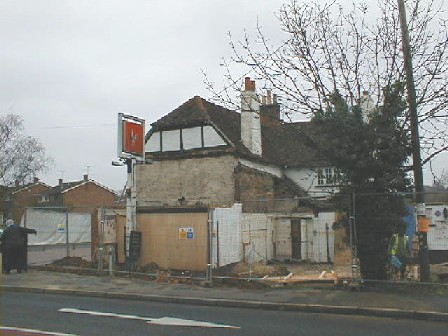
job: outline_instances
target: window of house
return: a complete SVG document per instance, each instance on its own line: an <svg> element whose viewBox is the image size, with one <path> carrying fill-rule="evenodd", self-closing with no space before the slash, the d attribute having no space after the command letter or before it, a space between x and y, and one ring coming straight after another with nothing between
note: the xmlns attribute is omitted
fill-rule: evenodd
<svg viewBox="0 0 448 336"><path fill-rule="evenodd" d="M40 203L49 202L49 195L39 195L38 198L38 202Z"/></svg>
<svg viewBox="0 0 448 336"><path fill-rule="evenodd" d="M148 140L146 143L145 148L145 152L160 152L161 150L161 134L160 132L156 132L152 134L152 135Z"/></svg>
<svg viewBox="0 0 448 336"><path fill-rule="evenodd" d="M177 151L181 150L181 130L179 129L177 130L167 131L163 131L162 134L162 145L161 147L163 152L170 151Z"/></svg>
<svg viewBox="0 0 448 336"><path fill-rule="evenodd" d="M202 136L201 129L200 127L196 127L194 128L190 128L182 129L182 141L183 149L186 150L198 148L202 148Z"/></svg>
<svg viewBox="0 0 448 336"><path fill-rule="evenodd" d="M197 149L209 147L215 147L228 145L226 142L221 136L212 126L208 125L206 126L201 126L153 133L146 143L145 147L145 151L150 152L161 152Z"/></svg>
<svg viewBox="0 0 448 336"><path fill-rule="evenodd" d="M325 185L325 181L323 173L323 170L322 169L318 169L318 174L317 172L318 180L318 185Z"/></svg>
<svg viewBox="0 0 448 336"><path fill-rule="evenodd" d="M323 168L317 170L317 185L321 186L336 185L340 179L340 173L338 169L332 168Z"/></svg>
<svg viewBox="0 0 448 336"><path fill-rule="evenodd" d="M212 126L205 126L203 127L204 141L204 147L212 147L226 145L226 143L222 138L216 131Z"/></svg>
<svg viewBox="0 0 448 336"><path fill-rule="evenodd" d="M326 184L333 184L334 180L333 179L333 168L325 168L325 176Z"/></svg>

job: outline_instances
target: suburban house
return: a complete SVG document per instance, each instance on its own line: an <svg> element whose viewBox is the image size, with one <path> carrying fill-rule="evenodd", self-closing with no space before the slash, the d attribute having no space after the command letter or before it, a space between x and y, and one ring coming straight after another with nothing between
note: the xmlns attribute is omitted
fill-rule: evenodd
<svg viewBox="0 0 448 336"><path fill-rule="evenodd" d="M43 193L51 189L51 187L41 181L36 176L32 182L24 185L21 185L17 180L14 186L10 187L2 187L2 221L3 224L9 218L13 219L16 223L20 223L21 219L25 212L27 207L38 206L42 200L40 196Z"/></svg>
<svg viewBox="0 0 448 336"><path fill-rule="evenodd" d="M164 267L173 268L204 270L208 264L217 267L244 260L297 259L325 262L333 258L333 234L331 227L335 220L335 213L325 200L336 190L333 167L312 148L308 136L314 132L311 122L286 122L280 119L280 107L275 96L269 92L260 100L255 90L255 82L246 77L245 89L241 94L241 112L232 111L196 96L152 124L146 135L145 155L150 164L142 163L135 165L134 173L137 205L137 230L142 232L142 245L139 263L144 265L154 262Z"/></svg>
<svg viewBox="0 0 448 336"><path fill-rule="evenodd" d="M45 190L38 195L39 203L38 202L39 207L55 207L68 208L70 212L94 213L99 207L111 207L115 205L116 201L116 192L109 188L100 184L94 180L89 178L87 174L85 174L82 180L65 182L60 178L58 185Z"/></svg>
<svg viewBox="0 0 448 336"><path fill-rule="evenodd" d="M58 185L51 187L47 187L34 195L36 202L24 204L23 209L24 215L21 220L23 226L35 228L38 232L38 236L29 236L29 245L46 246L52 246L60 244L64 244L73 248L80 244L91 245L92 239L97 239L98 225L98 214L104 213L106 208L113 208L116 204L116 193L112 190L91 179L85 174L82 180L66 182L60 179ZM92 251L95 250L97 243L95 245Z"/></svg>

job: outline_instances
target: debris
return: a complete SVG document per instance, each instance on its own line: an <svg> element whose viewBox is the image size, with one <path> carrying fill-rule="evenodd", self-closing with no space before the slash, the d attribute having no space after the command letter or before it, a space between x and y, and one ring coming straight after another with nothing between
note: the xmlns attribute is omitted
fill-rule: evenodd
<svg viewBox="0 0 448 336"><path fill-rule="evenodd" d="M291 279L291 278L293 275L293 273L290 273L285 277L282 279L285 280Z"/></svg>

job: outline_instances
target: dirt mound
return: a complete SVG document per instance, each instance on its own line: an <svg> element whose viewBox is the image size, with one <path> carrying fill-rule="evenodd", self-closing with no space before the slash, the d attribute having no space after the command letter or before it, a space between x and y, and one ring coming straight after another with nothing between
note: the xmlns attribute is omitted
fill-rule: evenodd
<svg viewBox="0 0 448 336"><path fill-rule="evenodd" d="M49 265L54 266L75 267L86 268L90 268L92 264L81 257L64 257L64 258L57 260L54 261Z"/></svg>

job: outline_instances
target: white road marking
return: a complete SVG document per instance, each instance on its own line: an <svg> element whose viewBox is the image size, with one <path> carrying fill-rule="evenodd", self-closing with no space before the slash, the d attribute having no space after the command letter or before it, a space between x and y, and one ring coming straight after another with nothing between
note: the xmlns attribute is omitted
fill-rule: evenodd
<svg viewBox="0 0 448 336"><path fill-rule="evenodd" d="M61 308L58 312L68 313L83 314L95 316L106 317L112 317L125 319L138 320L146 321L149 324L159 325L176 326L200 327L213 328L225 328L240 329L240 327L233 326L213 323L209 322L202 321L188 320L170 317L154 318L132 315L120 314L108 312L102 312L85 310L70 308Z"/></svg>
<svg viewBox="0 0 448 336"><path fill-rule="evenodd" d="M161 318L152 320L147 322L149 324L159 325L176 326L198 327L215 328L225 328L240 329L240 327L232 326L228 325L218 324L202 321L188 320L169 317L163 317Z"/></svg>
<svg viewBox="0 0 448 336"><path fill-rule="evenodd" d="M0 331L11 331L24 332L28 333L44 335L59 336L77 336L79 335L62 333L46 331L31 329L14 327L10 327L0 326Z"/></svg>
<svg viewBox="0 0 448 336"><path fill-rule="evenodd" d="M69 313L82 314L105 317L113 317L127 319L136 320L151 321L152 319L150 318L132 315L117 314L115 313L103 312L84 310L69 308L61 308L63 309L59 309L59 312Z"/></svg>

